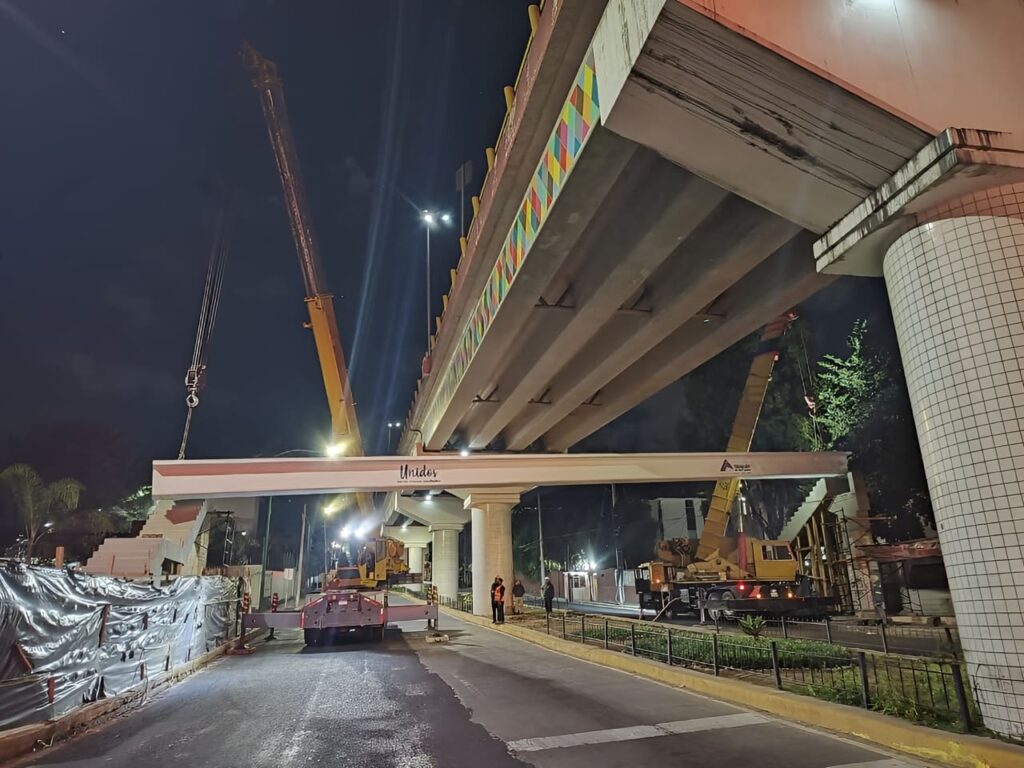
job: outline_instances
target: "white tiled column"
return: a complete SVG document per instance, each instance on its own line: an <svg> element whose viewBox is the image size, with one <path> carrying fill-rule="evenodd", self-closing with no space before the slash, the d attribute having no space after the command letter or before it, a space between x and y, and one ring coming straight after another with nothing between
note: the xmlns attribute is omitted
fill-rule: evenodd
<svg viewBox="0 0 1024 768"><path fill-rule="evenodd" d="M421 574L423 570L423 547L419 546L410 546L406 547L409 569L411 573Z"/></svg>
<svg viewBox="0 0 1024 768"><path fill-rule="evenodd" d="M1007 735L1024 736L1024 379L1024 185L989 190L928 213L927 220L898 239L887 251L883 266L949 582L971 682L988 728Z"/></svg>
<svg viewBox="0 0 1024 768"><path fill-rule="evenodd" d="M458 594L458 558L459 554L458 537L462 526L456 525L432 525L430 529L432 536L432 585L436 587L441 598L456 599Z"/></svg>
<svg viewBox="0 0 1024 768"><path fill-rule="evenodd" d="M489 574L486 559L485 534L485 514L482 508L471 508L471 549L473 609L474 614L480 616L491 616L489 589L494 573Z"/></svg>
<svg viewBox="0 0 1024 768"><path fill-rule="evenodd" d="M514 579L512 549L511 510L519 501L519 491L487 492L470 494L464 503L472 512L473 611L476 615L489 616L491 612L489 589L494 577L502 576L506 590L506 605L511 606L511 590Z"/></svg>

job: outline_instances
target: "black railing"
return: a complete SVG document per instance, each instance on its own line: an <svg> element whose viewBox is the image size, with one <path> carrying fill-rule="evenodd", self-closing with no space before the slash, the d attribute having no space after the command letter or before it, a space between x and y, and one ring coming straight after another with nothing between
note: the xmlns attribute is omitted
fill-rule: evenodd
<svg viewBox="0 0 1024 768"><path fill-rule="evenodd" d="M791 636L777 639L692 631L662 625L560 612L546 615L541 626L535 622L527 626L560 638L717 675L738 677L835 702L858 706L934 726L969 731L982 722L966 682L966 673L958 660L914 658L875 654Z"/></svg>
<svg viewBox="0 0 1024 768"><path fill-rule="evenodd" d="M783 618L763 618L763 635L788 639L806 639L870 651L919 656L957 657L961 655L960 638L955 627L929 627L876 622L862 623L830 619ZM741 629L736 623L720 623L715 629L727 632L737 632Z"/></svg>

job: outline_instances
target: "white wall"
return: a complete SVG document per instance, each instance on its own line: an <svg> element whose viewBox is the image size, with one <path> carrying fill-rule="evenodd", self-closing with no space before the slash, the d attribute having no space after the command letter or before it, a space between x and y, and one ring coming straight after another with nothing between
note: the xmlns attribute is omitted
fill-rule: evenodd
<svg viewBox="0 0 1024 768"><path fill-rule="evenodd" d="M1024 103L1018 83L1024 68L1024 1L1010 0L668 0L688 5L797 61L807 63L869 97L871 101L891 106L933 133L951 126L1024 133Z"/></svg>
<svg viewBox="0 0 1024 768"><path fill-rule="evenodd" d="M703 530L703 507L705 500L698 497L691 498L663 498L651 500L652 517L657 520L660 505L662 523L666 539L682 538L699 539ZM692 502L696 528L691 528L688 524L686 513L686 501Z"/></svg>

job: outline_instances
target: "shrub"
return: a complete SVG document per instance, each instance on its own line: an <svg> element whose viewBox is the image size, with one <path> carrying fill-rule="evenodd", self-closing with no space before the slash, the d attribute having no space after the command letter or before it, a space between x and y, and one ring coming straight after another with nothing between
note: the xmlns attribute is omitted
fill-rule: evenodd
<svg viewBox="0 0 1024 768"><path fill-rule="evenodd" d="M764 618L760 616L744 616L738 622L740 627L745 634L758 640L766 630L767 626Z"/></svg>

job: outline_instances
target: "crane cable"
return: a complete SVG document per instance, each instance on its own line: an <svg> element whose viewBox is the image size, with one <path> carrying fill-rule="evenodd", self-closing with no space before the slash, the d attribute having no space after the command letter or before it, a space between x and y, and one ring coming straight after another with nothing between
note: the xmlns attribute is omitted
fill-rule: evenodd
<svg viewBox="0 0 1024 768"><path fill-rule="evenodd" d="M814 450L821 450L822 441L821 432L817 419L817 400L815 392L815 380L807 349L806 338L802 327L798 328L803 360L798 359L798 369L800 376L804 399L810 419L815 442ZM805 377L805 365L806 367L806 380Z"/></svg>
<svg viewBox="0 0 1024 768"><path fill-rule="evenodd" d="M226 192L216 224L206 276L191 364L186 373L185 381L187 410L182 439L178 454L178 460L184 459L193 413L199 402L198 392L204 385L208 347L218 313L231 236L231 222L228 196Z"/></svg>

